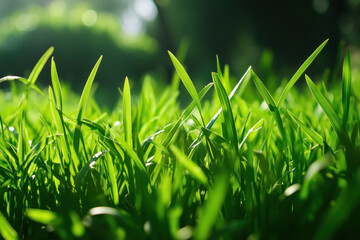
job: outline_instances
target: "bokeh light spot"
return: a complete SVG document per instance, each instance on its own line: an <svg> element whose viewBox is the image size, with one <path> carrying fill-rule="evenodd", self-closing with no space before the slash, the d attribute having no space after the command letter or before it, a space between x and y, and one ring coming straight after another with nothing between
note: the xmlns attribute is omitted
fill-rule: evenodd
<svg viewBox="0 0 360 240"><path fill-rule="evenodd" d="M313 0L313 7L316 12L320 13L324 13L328 10L329 6L329 0Z"/></svg>
<svg viewBox="0 0 360 240"><path fill-rule="evenodd" d="M56 17L61 16L65 13L66 7L66 3L64 1L60 0L56 1L53 1L49 6L49 11L51 15Z"/></svg>
<svg viewBox="0 0 360 240"><path fill-rule="evenodd" d="M15 21L15 25L18 30L23 31L31 31L35 29L37 27L38 23L38 17L34 14L29 14L25 13L18 16Z"/></svg>
<svg viewBox="0 0 360 240"><path fill-rule="evenodd" d="M81 17L82 19L83 24L86 26L90 27L95 25L97 20L97 13L93 10L88 10L84 12Z"/></svg>
<svg viewBox="0 0 360 240"><path fill-rule="evenodd" d="M155 19L158 13L156 6L152 0L136 0L134 3L134 7L137 14L142 18L148 21L151 21Z"/></svg>

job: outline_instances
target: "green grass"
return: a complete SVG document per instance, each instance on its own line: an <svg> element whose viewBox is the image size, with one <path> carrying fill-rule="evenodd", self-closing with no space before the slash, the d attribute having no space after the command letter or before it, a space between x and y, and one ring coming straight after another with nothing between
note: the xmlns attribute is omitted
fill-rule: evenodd
<svg viewBox="0 0 360 240"><path fill-rule="evenodd" d="M51 60L52 87L45 94L36 85L36 79L53 52L51 47L38 62L28 78L10 76L0 79L0 84L10 81L11 91L3 90L0 94L0 235L4 239L233 239L336 239L355 238L359 234L360 210L360 177L359 98L353 86L359 86L360 75L350 67L351 56L348 51L341 69L333 72L342 71L342 79L313 81L304 73L326 44L325 40L304 62L289 81L281 84L272 94L265 86L269 83L256 74L256 69L249 68L238 82L231 76L227 65L223 70L217 58L217 72L212 73L212 82L198 91L180 61L169 51L170 59L178 76L174 75L172 84L158 91L155 80L146 75L139 96L131 95L131 82L127 77L118 96L113 96L117 104L114 112L105 112L95 103L91 88L102 58L101 56L90 74L81 96L77 96L66 87L62 86L54 59ZM181 109L178 94L180 79L193 100L185 109ZM303 88L293 86L298 80L303 82Z"/></svg>

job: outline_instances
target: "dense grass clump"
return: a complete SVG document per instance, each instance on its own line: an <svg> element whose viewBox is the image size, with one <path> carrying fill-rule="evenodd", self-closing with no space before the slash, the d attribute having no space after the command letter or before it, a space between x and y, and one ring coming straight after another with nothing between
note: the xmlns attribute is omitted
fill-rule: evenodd
<svg viewBox="0 0 360 240"><path fill-rule="evenodd" d="M358 236L360 219L359 98L352 85L360 80L351 75L350 56L348 52L343 63L341 81L329 81L326 76L316 84L304 72L325 46L326 40L310 56L289 81L282 84L271 93L250 66L239 82L232 82L227 65L223 70L218 60L216 73L212 73L212 81L198 92L178 59L169 51L170 58L176 70L172 85L160 91L151 77L145 77L141 92L137 97L131 96L131 84L126 77L116 109L112 113L103 112L93 99L91 88L102 57L98 61L90 74L80 98L74 97L71 91L61 87L54 59L50 60L52 85L45 95L35 84L38 76L54 49L49 49L38 62L28 78L9 76L1 79L0 83L10 81L11 91L0 91L0 235L5 239L161 239L342 239ZM185 109L181 109L178 94L180 79L193 100ZM292 88L298 80L308 83L303 90Z"/></svg>

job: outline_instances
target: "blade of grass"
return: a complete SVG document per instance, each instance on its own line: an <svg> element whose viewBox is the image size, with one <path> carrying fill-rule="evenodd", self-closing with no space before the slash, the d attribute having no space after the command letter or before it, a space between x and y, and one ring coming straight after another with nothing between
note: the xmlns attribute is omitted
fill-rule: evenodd
<svg viewBox="0 0 360 240"><path fill-rule="evenodd" d="M189 76L184 68L174 55L169 51L168 52L168 53L177 72L184 85L194 101L199 111L201 117L202 119L201 110L201 105L199 96L194 85Z"/></svg>
<svg viewBox="0 0 360 240"><path fill-rule="evenodd" d="M267 104L274 117L278 127L281 135L283 139L283 141L287 142L286 134L281 117L279 111L278 107L277 107L273 98L263 83L259 78L254 71L251 70L253 80L260 93Z"/></svg>
<svg viewBox="0 0 360 240"><path fill-rule="evenodd" d="M6 219L0 211L0 235L6 240L15 240L19 239L17 232L16 232Z"/></svg>
<svg viewBox="0 0 360 240"><path fill-rule="evenodd" d="M202 184L207 185L207 179L201 168L192 161L179 149L176 146L172 145L171 144L170 148L174 155L175 155L176 159L184 168L188 170L189 174L191 175Z"/></svg>
<svg viewBox="0 0 360 240"><path fill-rule="evenodd" d="M89 94L97 71L99 66L102 59L101 55L91 72L84 88L79 102L76 120L77 118L77 124L75 128L74 137L74 148L76 153L79 153L79 146L81 130L81 124L82 116L85 110Z"/></svg>
<svg viewBox="0 0 360 240"><path fill-rule="evenodd" d="M215 183L213 188L209 191L209 196L200 212L197 226L196 226L194 239L201 240L205 239L209 239L211 232L212 228L216 221L226 196L227 191L229 183L229 178L227 173L225 172L215 178Z"/></svg>
<svg viewBox="0 0 360 240"><path fill-rule="evenodd" d="M306 75L305 74L306 81L310 90L312 94L323 110L337 134L340 140L347 147L351 146L349 136L340 118L337 114L334 108L331 103L329 103L310 78Z"/></svg>
<svg viewBox="0 0 360 240"><path fill-rule="evenodd" d="M350 51L348 50L344 60L343 66L343 70L342 95L343 115L343 123L346 127L346 125L348 118L350 105L351 87L351 68L350 55Z"/></svg>
<svg viewBox="0 0 360 240"><path fill-rule="evenodd" d="M229 99L225 89L224 88L217 73L212 73L212 76L216 92L217 92L221 105L224 111L224 125L226 133L227 136L230 141L235 149L237 149L238 143L237 138L237 134L233 115Z"/></svg>
<svg viewBox="0 0 360 240"><path fill-rule="evenodd" d="M42 70L48 59L52 54L54 50L54 47L50 47L42 56L37 63L30 74L28 78L28 83L30 86L35 84L36 81L39 75Z"/></svg>
<svg viewBox="0 0 360 240"><path fill-rule="evenodd" d="M318 144L323 144L323 138L316 132L307 126L293 113L289 110L287 110L287 111L294 122L309 136L312 140Z"/></svg>
<svg viewBox="0 0 360 240"><path fill-rule="evenodd" d="M123 124L125 136L125 139L129 146L131 146L133 145L132 140L132 127L131 108L131 96L129 82L127 76L125 79L123 94Z"/></svg>
<svg viewBox="0 0 360 240"><path fill-rule="evenodd" d="M56 65L54 59L55 58L52 58L51 63L51 78L53 87L55 94L57 107L61 112L62 110L62 91L58 76L57 70L56 69Z"/></svg>
<svg viewBox="0 0 360 240"><path fill-rule="evenodd" d="M295 73L291 79L289 81L285 87L281 94L278 102L276 106L280 109L285 100L288 93L293 86L296 82L301 76L313 61L321 51L327 43L329 39L327 39L310 55Z"/></svg>

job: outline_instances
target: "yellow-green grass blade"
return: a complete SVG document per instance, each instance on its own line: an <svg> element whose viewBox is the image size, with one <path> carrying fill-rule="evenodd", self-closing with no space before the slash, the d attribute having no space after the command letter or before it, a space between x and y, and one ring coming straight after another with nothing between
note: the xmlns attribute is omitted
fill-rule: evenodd
<svg viewBox="0 0 360 240"><path fill-rule="evenodd" d="M184 68L175 56L169 51L168 52L168 53L177 72L184 85L194 101L199 111L201 117L202 119L201 110L201 105L199 96L193 83L189 76Z"/></svg>
<svg viewBox="0 0 360 240"><path fill-rule="evenodd" d="M181 62L183 62L185 59L189 49L190 41L187 39L183 39L185 40L182 40L178 49L176 53L177 59ZM179 86L180 80L179 76L175 71L172 77L171 86L172 91L175 92L179 89Z"/></svg>
<svg viewBox="0 0 360 240"><path fill-rule="evenodd" d="M319 134L307 126L293 113L289 110L287 110L288 113L292 120L305 132L315 143L319 144L323 144L323 139L320 134Z"/></svg>
<svg viewBox="0 0 360 240"><path fill-rule="evenodd" d="M351 72L350 55L350 51L348 50L344 60L343 66L343 70L342 89L342 95L343 115L343 122L345 127L348 119L350 105L351 87Z"/></svg>
<svg viewBox="0 0 360 240"><path fill-rule="evenodd" d="M34 221L41 223L45 225L53 225L53 226L58 224L61 223L61 218L57 213L47 210L41 209L37 209L29 208L31 209L27 209L26 214L27 217Z"/></svg>
<svg viewBox="0 0 360 240"><path fill-rule="evenodd" d="M102 59L101 55L91 72L86 83L81 96L77 112L77 124L75 128L74 137L74 148L76 153L79 153L79 146L81 131L81 123L82 117L86 107L87 102L90 92L95 76L99 66Z"/></svg>
<svg viewBox="0 0 360 240"><path fill-rule="evenodd" d="M51 78L54 91L56 99L57 108L61 111L62 111L62 106L63 102L62 95L62 91L58 75L54 58L52 58L51 63Z"/></svg>
<svg viewBox="0 0 360 240"><path fill-rule="evenodd" d="M310 90L312 94L323 110L329 120L331 124L338 136L341 142L347 147L351 146L349 136L340 118L337 114L334 108L331 103L327 101L327 100L319 90L310 78L306 75L305 74L306 81Z"/></svg>
<svg viewBox="0 0 360 240"><path fill-rule="evenodd" d="M131 96L129 82L127 77L126 76L125 80L123 92L123 124L125 136L125 139L128 145L130 146L134 145L132 143L132 127L131 108Z"/></svg>
<svg viewBox="0 0 360 240"><path fill-rule="evenodd" d="M296 82L301 76L309 66L314 60L328 42L328 39L327 39L310 55L295 73L289 81L282 92L276 106L280 109L285 100L288 93Z"/></svg>
<svg viewBox="0 0 360 240"><path fill-rule="evenodd" d="M0 236L1 236L6 240L15 240L19 239L18 235L17 233L9 223L6 218L5 218L1 212L0 213Z"/></svg>
<svg viewBox="0 0 360 240"><path fill-rule="evenodd" d="M196 226L194 239L201 240L205 239L209 239L212 229L218 217L220 211L224 202L229 184L229 178L228 173L224 172L215 178L215 183L213 187L209 192L209 196L200 212L197 226Z"/></svg>
<svg viewBox="0 0 360 240"><path fill-rule="evenodd" d="M34 85L39 75L47 61L52 54L54 50L54 47L50 47L42 56L37 63L30 74L28 78L28 84L30 85Z"/></svg>
<svg viewBox="0 0 360 240"><path fill-rule="evenodd" d="M202 184L207 185L207 179L205 175L199 166L189 159L180 149L173 145L171 145L170 148L174 155L175 155L177 162L183 166L184 168L188 170L189 174Z"/></svg>
<svg viewBox="0 0 360 240"><path fill-rule="evenodd" d="M224 126L228 139L232 144L235 150L236 149L237 149L238 144L237 137L237 133L236 131L234 119L228 95L220 80L219 75L216 73L212 73L213 82L214 82L215 89L219 98L220 102L224 112Z"/></svg>
<svg viewBox="0 0 360 240"><path fill-rule="evenodd" d="M285 130L283 124L279 111L278 107L277 107L273 98L266 87L253 70L251 70L253 80L257 88L268 106L274 117L278 127L281 135L284 141L288 142L287 141Z"/></svg>

